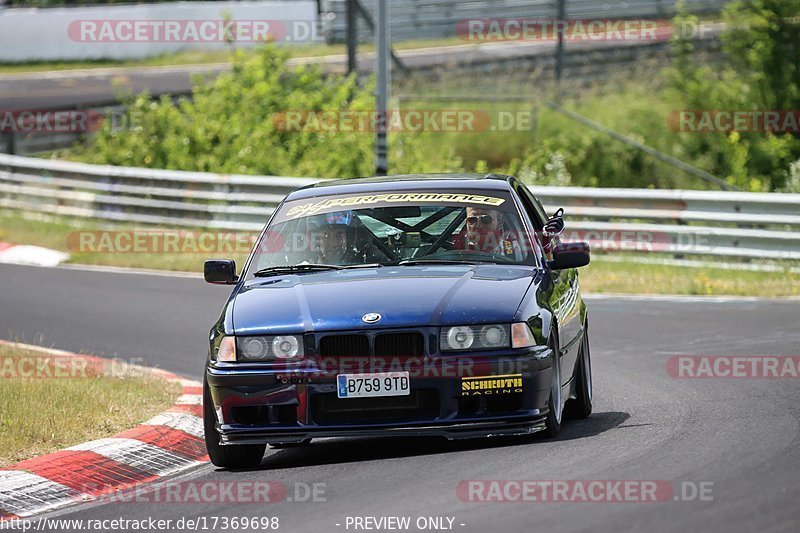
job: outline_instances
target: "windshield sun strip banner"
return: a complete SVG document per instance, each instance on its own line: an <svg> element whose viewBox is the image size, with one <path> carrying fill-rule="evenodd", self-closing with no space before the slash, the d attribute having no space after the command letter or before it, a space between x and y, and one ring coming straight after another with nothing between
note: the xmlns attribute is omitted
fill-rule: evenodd
<svg viewBox="0 0 800 533"><path fill-rule="evenodd" d="M498 207L507 201L503 198L464 193L407 192L409 193L391 193L372 195L366 195L335 197L328 198L321 201L293 204L285 211L284 219L291 219L323 213L335 208L350 208L360 206L388 206L392 204L414 203L443 203L480 205L490 207Z"/></svg>

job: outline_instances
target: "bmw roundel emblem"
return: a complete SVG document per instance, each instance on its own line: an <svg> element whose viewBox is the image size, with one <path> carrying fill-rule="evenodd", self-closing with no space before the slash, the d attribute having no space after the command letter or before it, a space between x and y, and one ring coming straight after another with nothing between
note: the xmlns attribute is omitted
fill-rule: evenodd
<svg viewBox="0 0 800 533"><path fill-rule="evenodd" d="M380 314L376 313L368 313L363 316L362 319L363 322L370 324L376 323L381 320L382 316Z"/></svg>

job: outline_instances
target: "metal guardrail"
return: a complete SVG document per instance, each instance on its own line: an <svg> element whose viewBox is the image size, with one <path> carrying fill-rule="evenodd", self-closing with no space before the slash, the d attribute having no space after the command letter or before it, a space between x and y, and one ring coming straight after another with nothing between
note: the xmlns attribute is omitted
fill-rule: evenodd
<svg viewBox="0 0 800 533"><path fill-rule="evenodd" d="M281 199L293 189L319 181L311 178L229 175L107 166L20 157L0 154L0 208L63 216L91 218L106 222L253 232L260 231ZM587 239L595 249L705 256L800 260L800 194L722 192L558 187L530 186L533 191L549 209L565 207L567 223L565 238Z"/></svg>
<svg viewBox="0 0 800 533"><path fill-rule="evenodd" d="M558 0L485 0L465 2L461 0L391 0L390 24L393 41L450 37L457 35L457 24L463 20L497 18L503 19L532 18L555 19L558 15ZM593 0L566 0L566 18L571 19L601 18L606 19L628 19L639 18L660 19L673 17L676 12L677 0L615 0L604 2ZM323 0L322 5L326 27L325 31L330 42L345 42L346 30L346 0ZM729 0L686 0L687 10L694 13L718 13ZM361 0L369 14L374 14L374 0ZM362 25L359 38L366 39L370 33Z"/></svg>
<svg viewBox="0 0 800 533"><path fill-rule="evenodd" d="M196 227L243 231L259 231L284 196L296 188L319 181L315 179L229 175L97 165L30 158L0 154L0 207L66 216L92 218L107 221L161 225L171 227Z"/></svg>
<svg viewBox="0 0 800 533"><path fill-rule="evenodd" d="M663 253L682 256L686 255L777 260L800 260L800 194L728 192L705 191L554 187L531 186L531 190L546 206L565 207L568 238L587 240L596 248L612 251Z"/></svg>

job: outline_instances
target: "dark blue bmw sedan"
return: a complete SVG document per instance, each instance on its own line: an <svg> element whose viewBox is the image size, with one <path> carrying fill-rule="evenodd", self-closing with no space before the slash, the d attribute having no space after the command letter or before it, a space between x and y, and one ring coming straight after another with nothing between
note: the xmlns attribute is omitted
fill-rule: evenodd
<svg viewBox="0 0 800 533"><path fill-rule="evenodd" d="M556 436L563 417L582 418L592 413L592 387L587 311L581 296L577 268L589 263L588 244L561 242L562 210L549 217L536 197L514 177L498 175L431 175L347 180L322 183L293 192L277 207L240 274L232 260L207 261L205 269L206 282L236 286L210 334L210 349L204 381L205 439L211 461L219 467L238 468L259 465L268 444L277 447L306 444L313 438L349 436L436 435L452 439L542 432Z"/></svg>

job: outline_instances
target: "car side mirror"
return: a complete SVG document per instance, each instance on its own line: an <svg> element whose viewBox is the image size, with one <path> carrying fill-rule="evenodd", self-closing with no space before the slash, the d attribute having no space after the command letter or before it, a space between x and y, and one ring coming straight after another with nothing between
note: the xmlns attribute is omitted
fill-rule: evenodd
<svg viewBox="0 0 800 533"><path fill-rule="evenodd" d="M236 265L234 260L206 260L204 266L204 277L206 282L211 284L226 285L231 285L238 282L239 278L236 274Z"/></svg>
<svg viewBox="0 0 800 533"><path fill-rule="evenodd" d="M548 267L552 270L562 270L582 267L590 264L590 245L585 242L568 242L557 245L552 252L553 260L548 262Z"/></svg>

